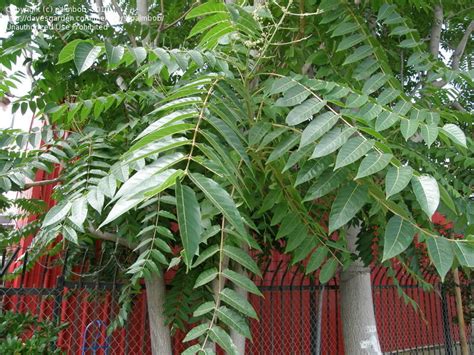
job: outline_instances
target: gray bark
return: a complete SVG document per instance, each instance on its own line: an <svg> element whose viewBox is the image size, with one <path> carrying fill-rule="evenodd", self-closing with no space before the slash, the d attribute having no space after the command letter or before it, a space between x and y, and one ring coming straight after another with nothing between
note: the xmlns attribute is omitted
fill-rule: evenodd
<svg viewBox="0 0 474 355"><path fill-rule="evenodd" d="M99 17L99 18L101 22L105 22L105 17L103 1L101 0L97 0L95 1Z"/></svg>
<svg viewBox="0 0 474 355"><path fill-rule="evenodd" d="M230 335L233 342L237 349L237 353L240 355L245 355L246 342L246 338L239 333L233 329L231 329ZM240 287L235 287L235 291L246 299L248 298L248 291ZM239 266L237 270L239 273L247 276L244 269L243 268Z"/></svg>
<svg viewBox="0 0 474 355"><path fill-rule="evenodd" d="M138 21L142 24L148 24L148 4L147 0L137 0L137 9Z"/></svg>
<svg viewBox="0 0 474 355"><path fill-rule="evenodd" d="M430 51L432 55L437 59L439 55L439 46L441 38L442 27L443 21L443 8L441 4L439 4L434 6L434 15L430 38Z"/></svg>
<svg viewBox="0 0 474 355"><path fill-rule="evenodd" d="M373 305L370 272L370 268L364 266L361 260L357 260L346 270L341 273L340 289L343 332L345 348L345 353L353 355L382 354L378 338ZM356 249L356 241L361 229L360 227L348 227L347 234L348 247L350 251L355 253Z"/></svg>
<svg viewBox="0 0 474 355"><path fill-rule="evenodd" d="M152 355L172 355L171 338L169 328L165 322L164 310L165 288L165 284L163 274L153 276L150 280L145 279L146 293L151 342Z"/></svg>

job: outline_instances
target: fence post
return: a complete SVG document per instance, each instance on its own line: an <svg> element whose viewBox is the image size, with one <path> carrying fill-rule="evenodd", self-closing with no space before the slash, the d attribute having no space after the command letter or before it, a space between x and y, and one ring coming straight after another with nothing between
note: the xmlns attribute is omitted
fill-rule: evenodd
<svg viewBox="0 0 474 355"><path fill-rule="evenodd" d="M449 310L445 289L445 285L441 283L441 290L442 312L442 318L443 332L445 344L445 355L453 355L453 349L452 344L453 346L450 329Z"/></svg>
<svg viewBox="0 0 474 355"><path fill-rule="evenodd" d="M54 295L55 295L54 299L53 316L53 320L56 325L59 325L61 320L61 307L63 295L64 283L64 276L62 273L59 277L58 275L56 287L54 290ZM57 343L53 341L51 345L52 349L56 349L57 347Z"/></svg>

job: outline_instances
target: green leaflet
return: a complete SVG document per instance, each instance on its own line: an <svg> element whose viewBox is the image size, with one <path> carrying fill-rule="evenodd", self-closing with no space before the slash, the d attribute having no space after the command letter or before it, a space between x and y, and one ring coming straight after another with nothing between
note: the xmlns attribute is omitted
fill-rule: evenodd
<svg viewBox="0 0 474 355"><path fill-rule="evenodd" d="M432 124L428 125L424 124L421 127L421 135L423 138L428 147L429 147L433 144L436 139L438 135L439 131L438 127L436 125Z"/></svg>
<svg viewBox="0 0 474 355"><path fill-rule="evenodd" d="M147 52L145 48L141 47L135 47L130 49L130 52L133 56L137 64L138 65L139 65L145 60L147 56Z"/></svg>
<svg viewBox="0 0 474 355"><path fill-rule="evenodd" d="M383 73L378 73L369 78L364 84L362 91L366 94L369 95L381 88L388 80L390 78Z"/></svg>
<svg viewBox="0 0 474 355"><path fill-rule="evenodd" d="M378 131L382 131L389 128L395 124L400 118L398 114L394 112L384 111L377 117L375 125L375 129Z"/></svg>
<svg viewBox="0 0 474 355"><path fill-rule="evenodd" d="M294 106L299 104L303 102L311 93L311 92L301 85L297 85L284 92L284 96L280 98L275 102L275 106L285 107Z"/></svg>
<svg viewBox="0 0 474 355"><path fill-rule="evenodd" d="M322 284L326 284L334 275L337 269L338 263L338 262L335 258L331 257L326 262L321 269L319 276L320 283Z"/></svg>
<svg viewBox="0 0 474 355"><path fill-rule="evenodd" d="M464 133L457 125L453 124L446 124L442 127L441 131L445 134L455 143L467 148L466 139L466 137Z"/></svg>
<svg viewBox="0 0 474 355"><path fill-rule="evenodd" d="M79 42L75 48L74 55L74 62L79 75L91 67L100 54L102 50L102 48L98 46L95 46L87 42Z"/></svg>
<svg viewBox="0 0 474 355"><path fill-rule="evenodd" d="M200 97L196 96L189 96L191 97L186 97L177 99L169 102L164 101L164 103L148 114L148 115L152 116L162 111L167 110L179 108L187 106L196 105L202 105L202 100Z"/></svg>
<svg viewBox="0 0 474 355"><path fill-rule="evenodd" d="M226 23L230 24L229 18L229 14L217 13L211 16L207 17L206 17L198 21L194 27L191 30L188 36L188 38L189 38L206 31L217 25L222 23Z"/></svg>
<svg viewBox="0 0 474 355"><path fill-rule="evenodd" d="M295 187L301 184L309 181L320 176L329 166L332 162L329 157L324 157L326 158L320 159L307 161L299 171L295 183Z"/></svg>
<svg viewBox="0 0 474 355"><path fill-rule="evenodd" d="M128 179L124 183L115 195L113 200L117 200L121 197L128 195L132 195L142 191L148 188L148 181L155 175L161 171L169 168L179 162L184 158L184 154L180 153L171 153L173 154L166 155L159 158L157 160L141 169Z"/></svg>
<svg viewBox="0 0 474 355"><path fill-rule="evenodd" d="M348 22L343 22L338 25L332 33L331 37L336 37L344 35L353 32L359 28L358 24L353 22L347 21Z"/></svg>
<svg viewBox="0 0 474 355"><path fill-rule="evenodd" d="M221 296L221 300L238 311L247 316L256 319L258 319L257 313L255 311L252 305L248 301L247 299L235 291L229 288L225 288L225 289L221 291L220 296Z"/></svg>
<svg viewBox="0 0 474 355"><path fill-rule="evenodd" d="M325 100L321 101L317 98L310 98L299 105L293 108L289 113L286 119L286 124L293 126L308 120L312 118L314 114L318 113L327 103Z"/></svg>
<svg viewBox="0 0 474 355"><path fill-rule="evenodd" d="M129 195L125 195L116 201L104 222L98 227L100 228L116 219L153 195L158 193L173 184L178 176L182 174L181 170L168 169L146 180L146 182L141 185L139 191L135 191L134 194Z"/></svg>
<svg viewBox="0 0 474 355"><path fill-rule="evenodd" d="M72 41L71 41L66 45L63 48L60 52L58 56L58 60L57 64L62 64L70 61L74 59L74 56L75 50L79 43L88 42L81 39L76 39Z"/></svg>
<svg viewBox="0 0 474 355"><path fill-rule="evenodd" d="M467 239L469 240L455 240L453 244L454 253L456 257L460 264L467 267L472 268L474 267L474 241Z"/></svg>
<svg viewBox="0 0 474 355"><path fill-rule="evenodd" d="M200 250L200 254L193 265L193 268L197 267L199 265L214 255L219 251L219 246L217 245L213 245L203 251L201 252ZM217 231L218 232L220 231L220 227ZM204 235L202 239L206 239L204 237Z"/></svg>
<svg viewBox="0 0 474 355"><path fill-rule="evenodd" d="M248 166L250 166L250 162L249 158L241 141L238 136L230 126L229 126L223 121L213 116L209 116L206 120L211 123L214 128L216 128L222 136L227 142L240 156Z"/></svg>
<svg viewBox="0 0 474 355"><path fill-rule="evenodd" d="M383 107L377 104L371 103L373 102L367 102L358 112L357 110L357 114L359 117L363 117L363 118L366 122L370 122L372 120L376 117L378 118L382 111L383 111Z"/></svg>
<svg viewBox="0 0 474 355"><path fill-rule="evenodd" d="M183 342L187 342L195 339L206 333L207 329L208 331L209 324L205 323L203 323L192 328L187 334L183 340Z"/></svg>
<svg viewBox="0 0 474 355"><path fill-rule="evenodd" d="M297 215L293 212L289 212L283 219L281 223L280 227L277 233L276 239L279 239L288 235L294 231L297 227L299 223L295 223L295 221L299 221L299 219Z"/></svg>
<svg viewBox="0 0 474 355"><path fill-rule="evenodd" d="M325 96L326 99L332 101L338 100L344 97L348 97L347 96L351 91L349 88L337 85L336 86L336 87L328 93Z"/></svg>
<svg viewBox="0 0 474 355"><path fill-rule="evenodd" d="M167 177L165 181L161 183L161 182L156 185L158 186L156 186L150 190L146 191L144 191L144 194L146 198L150 198L160 193L166 189L174 185L177 179L179 179L184 173L182 170L178 169L173 172L169 177ZM174 169L169 169L172 170Z"/></svg>
<svg viewBox="0 0 474 355"><path fill-rule="evenodd" d="M350 127L343 130L336 128L327 133L320 141L316 146L311 157L311 159L325 156L332 153L341 147L356 130L354 127Z"/></svg>
<svg viewBox="0 0 474 355"><path fill-rule="evenodd" d="M259 276L261 275L260 269L253 259L243 250L237 247L229 245L225 245L223 249L224 254L228 256L228 257L249 270L253 273Z"/></svg>
<svg viewBox="0 0 474 355"><path fill-rule="evenodd" d="M384 20L394 12L395 8L396 7L392 4L388 4L386 3L381 6L377 15L377 19L378 21L382 21Z"/></svg>
<svg viewBox="0 0 474 355"><path fill-rule="evenodd" d="M432 177L428 175L424 175L420 176L415 176L411 179L413 191L414 191L416 198L420 205L423 211L427 214L430 219L434 213L435 213L439 204L440 198L440 194L437 181Z"/></svg>
<svg viewBox="0 0 474 355"><path fill-rule="evenodd" d="M360 165L355 179L359 179L373 174L385 168L390 162L393 157L393 154L381 154L377 152L371 152L363 159Z"/></svg>
<svg viewBox="0 0 474 355"><path fill-rule="evenodd" d="M397 27L390 32L389 36L399 36L407 34L412 32L416 32L416 30L412 29L411 29L405 25L402 25Z"/></svg>
<svg viewBox="0 0 474 355"><path fill-rule="evenodd" d="M303 200L306 201L310 201L324 196L332 191L338 187L346 178L346 173L343 168L334 172L333 171L329 171L325 173L319 178L315 184L311 186Z"/></svg>
<svg viewBox="0 0 474 355"><path fill-rule="evenodd" d="M225 306L220 306L217 311L217 317L225 324L231 329L235 330L242 335L247 338L251 340L252 338L251 334L250 329L246 321L242 316L242 315L235 311Z"/></svg>
<svg viewBox="0 0 474 355"><path fill-rule="evenodd" d="M109 67L115 66L115 65L119 64L125 52L125 50L123 46L112 46L109 41L105 43L106 53L107 59Z"/></svg>
<svg viewBox="0 0 474 355"><path fill-rule="evenodd" d="M104 195L99 189L95 188L91 189L87 195L87 200L90 206L96 210L97 212L101 213L104 203Z"/></svg>
<svg viewBox="0 0 474 355"><path fill-rule="evenodd" d="M426 241L429 256L440 276L443 282L448 271L449 271L454 260L454 256L453 251L451 247L451 243L446 238L442 237L428 237Z"/></svg>
<svg viewBox="0 0 474 355"><path fill-rule="evenodd" d="M366 138L360 137L361 136L349 139L340 149L337 156L334 170L338 169L342 167L350 164L356 161L366 154L374 145L374 141L365 139Z"/></svg>
<svg viewBox="0 0 474 355"><path fill-rule="evenodd" d="M299 142L300 138L298 135L292 134L281 141L275 148L268 158L266 162L266 164L268 164L280 158L292 148Z"/></svg>
<svg viewBox="0 0 474 355"><path fill-rule="evenodd" d="M176 203L178 221L180 229L180 234L183 245L184 253L184 261L187 266L190 267L192 260L198 249L198 246L201 240L202 227L200 207L194 192L190 187L181 185L180 181L176 180L176 195L177 205Z"/></svg>
<svg viewBox="0 0 474 355"><path fill-rule="evenodd" d="M338 46L336 52L342 51L347 49L352 48L359 43L365 40L366 37L361 33L357 33L350 36L345 37L340 41Z"/></svg>
<svg viewBox="0 0 474 355"><path fill-rule="evenodd" d="M377 97L377 103L380 105L386 105L391 102L398 98L401 93L402 92L398 90L393 88L388 88L384 90L383 90L381 94Z"/></svg>
<svg viewBox="0 0 474 355"><path fill-rule="evenodd" d="M331 129L338 121L341 116L330 111L329 111L317 116L311 121L302 133L300 145L300 149L304 147L318 139Z"/></svg>
<svg viewBox="0 0 474 355"><path fill-rule="evenodd" d="M312 253L308 261L306 268L306 274L312 273L320 267L326 258L329 250L325 246L321 246L316 249L316 251Z"/></svg>
<svg viewBox="0 0 474 355"><path fill-rule="evenodd" d="M272 95L280 93L285 92L290 89L297 85L298 83L297 81L291 78L285 77L281 78L279 78L274 81L271 88L269 92L270 95Z"/></svg>
<svg viewBox="0 0 474 355"><path fill-rule="evenodd" d="M383 257L383 261L394 257L398 255L406 249L411 243L415 234L415 229L411 223L405 220L400 217L395 215L388 222L385 228L384 240Z"/></svg>
<svg viewBox="0 0 474 355"><path fill-rule="evenodd" d="M287 245L286 243L285 253L287 253L291 252L299 246L308 236L306 228L303 224L299 224L287 237Z"/></svg>
<svg viewBox="0 0 474 355"><path fill-rule="evenodd" d="M217 268L213 267L202 272L197 278L195 284L193 288L197 288L206 284L212 281L217 277L218 273L218 272Z"/></svg>
<svg viewBox="0 0 474 355"><path fill-rule="evenodd" d="M400 125L400 129L402 134L406 141L415 134L418 128L420 123L420 119L415 119L411 118L409 119L402 119Z"/></svg>
<svg viewBox="0 0 474 355"><path fill-rule="evenodd" d="M214 301L209 301L200 305L193 313L193 317L199 317L208 313L214 309L215 308L215 304Z"/></svg>
<svg viewBox="0 0 474 355"><path fill-rule="evenodd" d="M218 13L224 14L228 14L228 12L227 8L224 3L207 2L205 3L200 5L194 8L186 15L186 19L189 19L197 17L205 17L206 15Z"/></svg>
<svg viewBox="0 0 474 355"><path fill-rule="evenodd" d="M220 346L224 351L225 349L226 354L233 355L238 355L238 353L237 349L233 343L231 337L221 328L217 326L213 326L210 330L209 333L209 337Z"/></svg>
<svg viewBox="0 0 474 355"><path fill-rule="evenodd" d="M73 243L78 244L79 244L77 233L74 229L67 225L63 225L62 230L62 234L64 238Z"/></svg>
<svg viewBox="0 0 474 355"><path fill-rule="evenodd" d="M194 129L195 125L189 124L173 124L175 125L170 125L162 127L143 137L130 147L129 152L135 151L151 143L159 140L165 137L173 135L173 134L185 132Z"/></svg>
<svg viewBox="0 0 474 355"><path fill-rule="evenodd" d="M301 148L298 150L292 152L289 157L282 171L282 173L283 173L291 168L300 161L303 157L307 157L312 151L313 148L311 146L308 146Z"/></svg>
<svg viewBox="0 0 474 355"><path fill-rule="evenodd" d="M344 186L338 193L335 200L332 205L329 220L329 233L331 233L343 226L352 219L368 200L368 190L367 186L361 186L353 182L351 182Z"/></svg>
<svg viewBox="0 0 474 355"><path fill-rule="evenodd" d="M353 93L349 95L346 101L346 107L349 108L358 108L364 105L368 100L368 96L366 95L361 95L354 93Z"/></svg>
<svg viewBox="0 0 474 355"><path fill-rule="evenodd" d="M373 53L373 48L369 45L363 45L357 48L356 48L354 52L347 57L343 63L343 65L347 65L361 60L367 57Z"/></svg>
<svg viewBox="0 0 474 355"><path fill-rule="evenodd" d="M196 344L189 347L180 354L183 355L196 355L201 348L201 346L200 344ZM205 355L215 355L215 353L210 349L205 349L204 352ZM190 332L194 329L197 327L193 328L192 328ZM183 341L184 342L185 342L184 338ZM204 330L203 335L205 332Z"/></svg>
<svg viewBox="0 0 474 355"><path fill-rule="evenodd" d="M203 67L205 63L204 59L201 53L196 50L189 50L189 52L188 52L191 58L196 64L199 68Z"/></svg>
<svg viewBox="0 0 474 355"><path fill-rule="evenodd" d="M425 120L428 125L438 125L440 121L440 114L437 112L425 112Z"/></svg>
<svg viewBox="0 0 474 355"><path fill-rule="evenodd" d="M225 277L236 285L241 287L254 294L259 296L263 296L259 290L251 280L246 276L242 274L236 272L229 269L225 269L222 273Z"/></svg>
<svg viewBox="0 0 474 355"><path fill-rule="evenodd" d="M195 185L204 193L207 198L226 218L234 227L241 236L245 236L247 235L240 212L229 194L217 183L213 180L208 178L203 175L196 173L188 175Z"/></svg>
<svg viewBox="0 0 474 355"><path fill-rule="evenodd" d="M70 216L68 217L70 221L79 227L82 227L85 220L86 220L88 211L87 206L87 201L85 197L81 195L81 197L73 201L72 203Z"/></svg>
<svg viewBox="0 0 474 355"><path fill-rule="evenodd" d="M43 228L57 223L64 219L71 209L72 205L69 201L65 200L66 201L62 201L56 205L51 208L46 215L42 224Z"/></svg>
<svg viewBox="0 0 474 355"><path fill-rule="evenodd" d="M114 196L116 189L117 186L115 177L112 175L107 175L99 181L98 188L104 195L110 198Z"/></svg>
<svg viewBox="0 0 474 355"><path fill-rule="evenodd" d="M234 31L234 27L231 22L223 22L215 26L204 35L198 45L204 48L213 49L219 42L223 36Z"/></svg>
<svg viewBox="0 0 474 355"><path fill-rule="evenodd" d="M407 186L411 179L413 175L413 170L410 166L400 167L389 167L385 180L386 192L386 197L388 198L393 195L403 190Z"/></svg>
<svg viewBox="0 0 474 355"><path fill-rule="evenodd" d="M418 42L411 38L410 38L402 41L399 45L399 47L404 48L412 48L420 46L424 45L423 44L422 42Z"/></svg>
<svg viewBox="0 0 474 355"><path fill-rule="evenodd" d="M138 160L143 159L162 152L170 150L189 143L189 140L183 137L173 138L167 137L158 141L154 141L141 148L134 151L125 153L123 157L123 161L127 164L135 162Z"/></svg>

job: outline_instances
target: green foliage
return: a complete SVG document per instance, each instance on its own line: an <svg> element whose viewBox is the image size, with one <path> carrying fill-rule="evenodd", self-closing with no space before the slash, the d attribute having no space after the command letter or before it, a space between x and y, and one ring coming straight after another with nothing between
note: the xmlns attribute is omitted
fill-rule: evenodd
<svg viewBox="0 0 474 355"><path fill-rule="evenodd" d="M85 32L45 30L22 37L17 31L1 43L2 63L10 67L24 48L33 49L39 54L30 58L37 78L29 95L15 100L14 109L29 109L55 125L27 135L9 130L2 133L4 152L0 182L2 192L22 189L38 170L52 171L55 164L61 164L60 185L55 188L56 205L44 214L33 204L24 208L41 216L28 229L5 233L4 244L14 243L41 226L30 249L39 256L60 234L72 245L87 245L94 238L110 240L130 254L125 275L130 281L122 291L122 308L112 328L125 324L131 298L142 278L149 280L171 267L178 270L164 307L171 328L186 329L189 322L195 324L184 341L199 341L184 352L188 354L207 351L209 342L217 343L230 354L236 351L229 334L232 329L250 339L247 317L256 318L256 312L238 290L261 295L252 278L260 274L253 252L274 249L290 255L294 264L307 260L306 273L319 272L320 282L325 283L355 260L347 248L346 231L350 224L362 224L363 231L356 242L360 257L366 265L397 258L419 282L424 283L412 249L415 234L427 247L430 259L442 278L454 265L472 269L473 204L469 199L472 182L472 116L449 108L457 94L464 104L473 79L465 60L457 71L432 57L421 38L426 38L428 27L416 17L419 11L430 11L429 4L408 9L408 5L324 1L298 8L297 4L271 2L255 7L213 1L191 6L186 0L165 4L165 21L158 26L134 22ZM430 221L437 210L446 213L466 239L454 240L441 236ZM2 75L1 93L8 92L15 80ZM456 20L464 26L467 20L455 17L444 32L449 35ZM375 239L369 227L379 225L380 239ZM27 141L41 149L21 151ZM458 91L439 86L444 80ZM122 4L126 13L133 11L130 4ZM294 15L308 10L304 17Z"/></svg>
<svg viewBox="0 0 474 355"><path fill-rule="evenodd" d="M59 332L66 328L69 324L65 323L58 326L48 320L39 320L37 316L32 315L28 313L19 313L11 311L5 311L0 314L0 351L5 354L29 354L33 353L38 354L62 354L63 352L59 348L52 349L51 346L57 339Z"/></svg>

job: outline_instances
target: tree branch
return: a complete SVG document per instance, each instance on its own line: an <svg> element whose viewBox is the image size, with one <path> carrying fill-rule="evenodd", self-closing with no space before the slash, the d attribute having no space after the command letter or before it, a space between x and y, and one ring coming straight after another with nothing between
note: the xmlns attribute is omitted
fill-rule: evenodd
<svg viewBox="0 0 474 355"><path fill-rule="evenodd" d="M33 187L42 186L53 184L61 181L61 178L58 178L60 177L52 179L39 181L35 181L28 183L27 182L24 186L24 190L26 190Z"/></svg>
<svg viewBox="0 0 474 355"><path fill-rule="evenodd" d="M138 21L143 25L148 25L149 21L148 20L148 14L149 16L148 9L148 4L147 0L137 0L136 5L137 13L138 17Z"/></svg>
<svg viewBox="0 0 474 355"><path fill-rule="evenodd" d="M132 250L136 248L137 245L123 238L111 233L103 232L99 231L95 229L91 226L87 227L87 232L92 236L97 239L114 242L126 247Z"/></svg>
<svg viewBox="0 0 474 355"><path fill-rule="evenodd" d="M452 104L452 107L457 110L461 112L466 112L466 110L458 101L454 101Z"/></svg>
<svg viewBox="0 0 474 355"><path fill-rule="evenodd" d="M437 59L439 55L439 51L441 36L443 20L443 8L441 4L439 4L434 6L434 15L433 22L431 30L431 35L429 47L430 49L430 53Z"/></svg>
<svg viewBox="0 0 474 355"><path fill-rule="evenodd" d="M460 63L460 61L463 55L468 41L471 34L474 30L474 20L472 20L464 33L462 38L455 50L452 56L452 63L451 65L453 70L455 70L459 69Z"/></svg>
<svg viewBox="0 0 474 355"><path fill-rule="evenodd" d="M460 66L460 63L470 36L474 30L474 20L472 20L469 25L466 29L461 40L455 50L451 58L451 68L454 70L458 70ZM447 84L447 81L443 79L432 83L433 86L441 88Z"/></svg>
<svg viewBox="0 0 474 355"><path fill-rule="evenodd" d="M126 18L122 10L119 5L118 5L116 0L111 0L111 3L113 7L119 16L120 20L121 21L123 26L125 26L127 22L126 23ZM137 47L137 43L135 39L131 34L127 32L127 34L133 47Z"/></svg>
<svg viewBox="0 0 474 355"><path fill-rule="evenodd" d="M95 0L95 2L97 9L100 21L102 22L100 23L105 23L105 16L104 9L103 0Z"/></svg>

